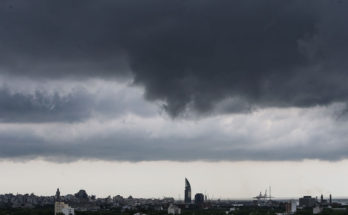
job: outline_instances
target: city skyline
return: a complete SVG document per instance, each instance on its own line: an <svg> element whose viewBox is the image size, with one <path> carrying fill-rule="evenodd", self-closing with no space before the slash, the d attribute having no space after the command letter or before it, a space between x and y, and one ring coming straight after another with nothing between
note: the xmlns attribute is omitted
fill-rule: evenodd
<svg viewBox="0 0 348 215"><path fill-rule="evenodd" d="M187 205L194 204L200 204L206 201L232 200L236 200L260 202L267 202L276 201L293 200L298 197L279 198L275 197L271 194L271 187L265 190L264 194L261 192L256 196L249 198L242 198L230 199L226 198L224 199L219 197L214 199L213 195L209 197L209 193L199 193L199 192L194 195L194 199L192 198L191 187L189 181L185 176L185 185L183 191L184 195L184 199L179 198L175 198L172 196L162 196L162 199L171 199L175 200ZM29 194L29 193L22 194L20 193L12 194L14 193L0 193L0 196L9 195L24 196L46 197L57 202L63 202L68 200L65 200L73 197L73 196L79 199L90 199L94 200L99 199L117 198L128 199L161 199L161 198L138 197L134 197L130 195L124 197L118 194L114 195L102 196L100 197L93 194L89 194L85 189L81 189L74 193L66 193L61 196L61 191L59 187L58 187L53 195L35 195L33 192ZM319 199L318 196L304 195L304 198L310 198L316 201L324 202L326 201L332 203L333 198L331 192L328 196L324 196L321 192ZM335 199L344 199L348 200L348 198L341 198L339 197ZM299 199L301 200L301 196Z"/></svg>
<svg viewBox="0 0 348 215"><path fill-rule="evenodd" d="M296 198L303 195L319 196L321 194L327 196L331 194L336 198L348 197L346 188L342 187L346 179L345 169L348 162L332 162L306 161L309 163L285 162L280 164L276 162L252 162L221 162L217 163L203 162L184 163L168 162L161 163L153 162L127 163L103 162L87 162L83 161L66 164L51 164L44 161L32 161L28 163L13 163L0 166L0 170L5 174L0 185L0 189L5 193L32 193L44 195L50 195L59 186L64 193L74 193L80 189L86 189L91 194L101 197L113 196L119 194L126 197L130 195L135 197L158 198L165 196L170 196L176 199L184 199L182 179L190 175L190 181L194 183L192 190L193 195L200 192L207 193L209 198L234 199L251 199L272 185L272 196L279 198ZM227 174L225 169L233 169L239 174ZM20 176L26 175L25 184ZM100 182L99 175L103 175L104 179ZM37 170L29 169L34 164ZM250 172L250 166L253 166L254 170ZM289 168L284 171L284 164ZM323 168L327 174L321 173ZM90 175L92 171L96 176ZM118 174L123 173L123 178ZM66 176L71 176L67 181ZM333 183L327 183L330 179ZM41 185L43 180L45 186ZM149 173L144 175L144 171Z"/></svg>

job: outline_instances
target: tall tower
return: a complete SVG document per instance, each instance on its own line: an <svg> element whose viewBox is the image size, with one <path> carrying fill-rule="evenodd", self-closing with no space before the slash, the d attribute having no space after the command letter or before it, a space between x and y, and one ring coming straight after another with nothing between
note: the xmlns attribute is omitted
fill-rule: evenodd
<svg viewBox="0 0 348 215"><path fill-rule="evenodd" d="M55 197L55 201L59 202L60 200L60 192L58 187L56 193Z"/></svg>
<svg viewBox="0 0 348 215"><path fill-rule="evenodd" d="M320 203L323 203L324 202L323 195L322 193L321 196Z"/></svg>
<svg viewBox="0 0 348 215"><path fill-rule="evenodd" d="M330 193L329 199L329 203L331 206L332 202L332 195Z"/></svg>
<svg viewBox="0 0 348 215"><path fill-rule="evenodd" d="M187 178L185 178L185 198L184 200L185 204L191 204L191 187L189 181L188 182Z"/></svg>

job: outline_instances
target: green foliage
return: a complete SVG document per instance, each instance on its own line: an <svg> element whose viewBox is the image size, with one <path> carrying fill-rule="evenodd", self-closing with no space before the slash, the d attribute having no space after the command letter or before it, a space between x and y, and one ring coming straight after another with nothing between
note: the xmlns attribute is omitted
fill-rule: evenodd
<svg viewBox="0 0 348 215"><path fill-rule="evenodd" d="M311 208L303 208L305 209L297 210L296 215L312 215L313 213L313 209Z"/></svg>
<svg viewBox="0 0 348 215"><path fill-rule="evenodd" d="M328 209L324 209L321 214L322 215L348 215L348 210L338 210Z"/></svg>
<svg viewBox="0 0 348 215"><path fill-rule="evenodd" d="M226 215L226 212L225 214L226 209L210 209L206 210L202 209L186 209L182 210L182 215Z"/></svg>
<svg viewBox="0 0 348 215"><path fill-rule="evenodd" d="M277 212L272 208L258 207L242 207L237 210L232 212L232 215L273 215Z"/></svg>
<svg viewBox="0 0 348 215"><path fill-rule="evenodd" d="M33 209L17 208L15 209L0 209L0 215L53 215L54 213L54 212L53 208L47 208Z"/></svg>

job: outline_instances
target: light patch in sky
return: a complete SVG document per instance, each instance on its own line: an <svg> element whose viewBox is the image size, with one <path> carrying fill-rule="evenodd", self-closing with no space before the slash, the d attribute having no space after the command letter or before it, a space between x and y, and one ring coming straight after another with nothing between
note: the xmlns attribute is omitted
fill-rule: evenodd
<svg viewBox="0 0 348 215"><path fill-rule="evenodd" d="M0 171L2 176L0 180L0 190L4 193L34 193L38 195L53 195L58 186L63 194L75 193L80 189L86 189L89 195L95 194L99 197L114 196L119 194L125 197L131 196L136 197L160 198L170 196L176 199L182 199L184 190L184 178L187 177L190 181L192 188L192 193L206 193L210 199L250 199L261 191L263 192L272 185L272 195L278 198L297 198L303 195L319 196L332 194L334 198L346 196L348 189L343 186L348 178L347 170L348 160L336 162L329 162L313 160L307 160L300 162L252 162L248 161L240 162L170 162L166 161L154 162L139 162L135 163L125 162L82 161L66 164L60 164L37 160L27 162L12 162L4 161L0 162Z"/></svg>

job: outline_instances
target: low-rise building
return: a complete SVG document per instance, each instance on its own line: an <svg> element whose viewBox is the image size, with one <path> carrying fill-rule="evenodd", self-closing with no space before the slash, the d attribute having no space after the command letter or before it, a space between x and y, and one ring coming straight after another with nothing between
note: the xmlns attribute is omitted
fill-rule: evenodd
<svg viewBox="0 0 348 215"><path fill-rule="evenodd" d="M181 208L180 208L177 206L173 204L170 204L168 208L168 214L176 215L177 214L181 214Z"/></svg>
<svg viewBox="0 0 348 215"><path fill-rule="evenodd" d="M321 207L317 206L313 208L313 214L317 214L321 213L323 209Z"/></svg>
<svg viewBox="0 0 348 215"><path fill-rule="evenodd" d="M66 204L63 202L55 202L55 210L54 214L56 215L61 213L65 215L75 215L74 210L74 208L72 208L67 204Z"/></svg>
<svg viewBox="0 0 348 215"><path fill-rule="evenodd" d="M296 212L297 206L297 202L293 200L291 200L285 204L286 213L289 214L294 214Z"/></svg>

